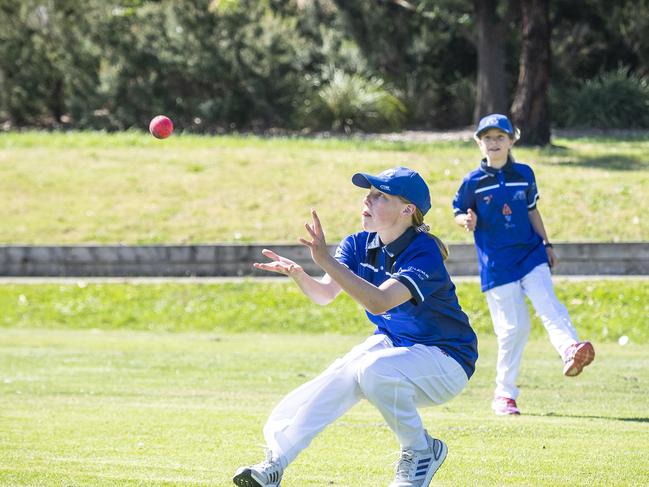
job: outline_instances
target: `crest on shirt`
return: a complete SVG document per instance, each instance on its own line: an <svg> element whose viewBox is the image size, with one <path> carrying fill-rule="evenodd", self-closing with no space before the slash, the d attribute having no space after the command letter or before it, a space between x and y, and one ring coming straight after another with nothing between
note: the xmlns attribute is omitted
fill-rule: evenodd
<svg viewBox="0 0 649 487"><path fill-rule="evenodd" d="M526 199L526 195L524 190L520 190L516 192L513 197L513 201L518 201L516 200L525 201Z"/></svg>
<svg viewBox="0 0 649 487"><path fill-rule="evenodd" d="M493 194L490 194L483 197L483 202L484 200L485 204L489 205L493 199Z"/></svg>
<svg viewBox="0 0 649 487"><path fill-rule="evenodd" d="M430 278L430 277L426 272L421 269L411 266L409 266L409 267L401 269L400 268L400 272L406 271L407 272L411 272L417 275L417 277L421 280L425 280Z"/></svg>
<svg viewBox="0 0 649 487"><path fill-rule="evenodd" d="M511 218L512 212L511 208L505 203L503 206L502 210L502 214L503 214L507 222L511 222Z"/></svg>

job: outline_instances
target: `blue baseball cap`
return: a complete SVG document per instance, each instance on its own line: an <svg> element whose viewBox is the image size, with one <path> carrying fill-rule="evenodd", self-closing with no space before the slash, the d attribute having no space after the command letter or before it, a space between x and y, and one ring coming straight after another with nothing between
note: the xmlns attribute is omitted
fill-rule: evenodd
<svg viewBox="0 0 649 487"><path fill-rule="evenodd" d="M373 186L380 191L395 196L400 196L412 203L425 215L431 207L429 188L421 176L415 171L405 167L399 167L386 170L375 176L365 173L357 173L352 176L352 183L357 186L363 188L369 188Z"/></svg>
<svg viewBox="0 0 649 487"><path fill-rule="evenodd" d="M514 130L512 125L507 116L500 114L491 114L482 118L479 123L475 135L478 139L482 133L490 129L497 129L503 131L511 137L514 137Z"/></svg>

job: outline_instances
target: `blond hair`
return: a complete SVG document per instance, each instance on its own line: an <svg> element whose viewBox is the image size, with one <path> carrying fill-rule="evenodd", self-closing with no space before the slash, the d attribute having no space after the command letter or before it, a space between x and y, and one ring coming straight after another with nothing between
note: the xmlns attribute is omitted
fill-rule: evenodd
<svg viewBox="0 0 649 487"><path fill-rule="evenodd" d="M415 206L415 211L412 217L412 225L417 231L421 233L425 233L434 240L438 247L442 256L443 261L447 260L449 254L449 250L442 240L438 237L430 232L430 227L424 223L424 216L421 210ZM413 203L402 197L399 195L400 200L406 203L411 204Z"/></svg>
<svg viewBox="0 0 649 487"><path fill-rule="evenodd" d="M424 217L422 212L417 208L412 218L412 226L416 228L418 231L422 231L424 232L435 241L439 249L443 259L443 261L447 260L449 253L449 251L447 247L441 239L429 231L430 227L424 223Z"/></svg>

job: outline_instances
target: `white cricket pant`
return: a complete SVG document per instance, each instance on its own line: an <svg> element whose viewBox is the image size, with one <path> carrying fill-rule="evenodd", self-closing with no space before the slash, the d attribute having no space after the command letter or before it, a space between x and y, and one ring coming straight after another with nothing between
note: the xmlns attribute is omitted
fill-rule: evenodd
<svg viewBox="0 0 649 487"><path fill-rule="evenodd" d="M519 393L516 383L523 351L530 333L530 318L525 296L529 297L549 336L551 343L562 358L568 346L578 342L578 337L565 306L559 302L554 292L550 269L546 263L536 267L520 280L490 289L485 293L498 343L496 386L495 395L516 399Z"/></svg>
<svg viewBox="0 0 649 487"><path fill-rule="evenodd" d="M273 410L264 427L265 440L273 455L286 467L311 441L322 430L363 398L367 399L380 411L388 425L396 435L402 448L424 449L427 445L422 421L416 407L434 405L446 402L462 391L468 381L465 371L456 361L437 348L420 345L409 347L394 347L386 335L373 335L334 362L320 375L289 393Z"/></svg>

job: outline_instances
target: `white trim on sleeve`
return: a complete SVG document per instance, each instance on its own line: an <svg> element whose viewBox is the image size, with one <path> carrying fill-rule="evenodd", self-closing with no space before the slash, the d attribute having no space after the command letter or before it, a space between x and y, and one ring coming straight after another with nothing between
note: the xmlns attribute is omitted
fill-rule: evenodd
<svg viewBox="0 0 649 487"><path fill-rule="evenodd" d="M408 276L403 274L399 274L399 276L406 278L414 287L419 295L420 298L422 302L423 302L425 298L417 285L414 281L413 279Z"/></svg>

